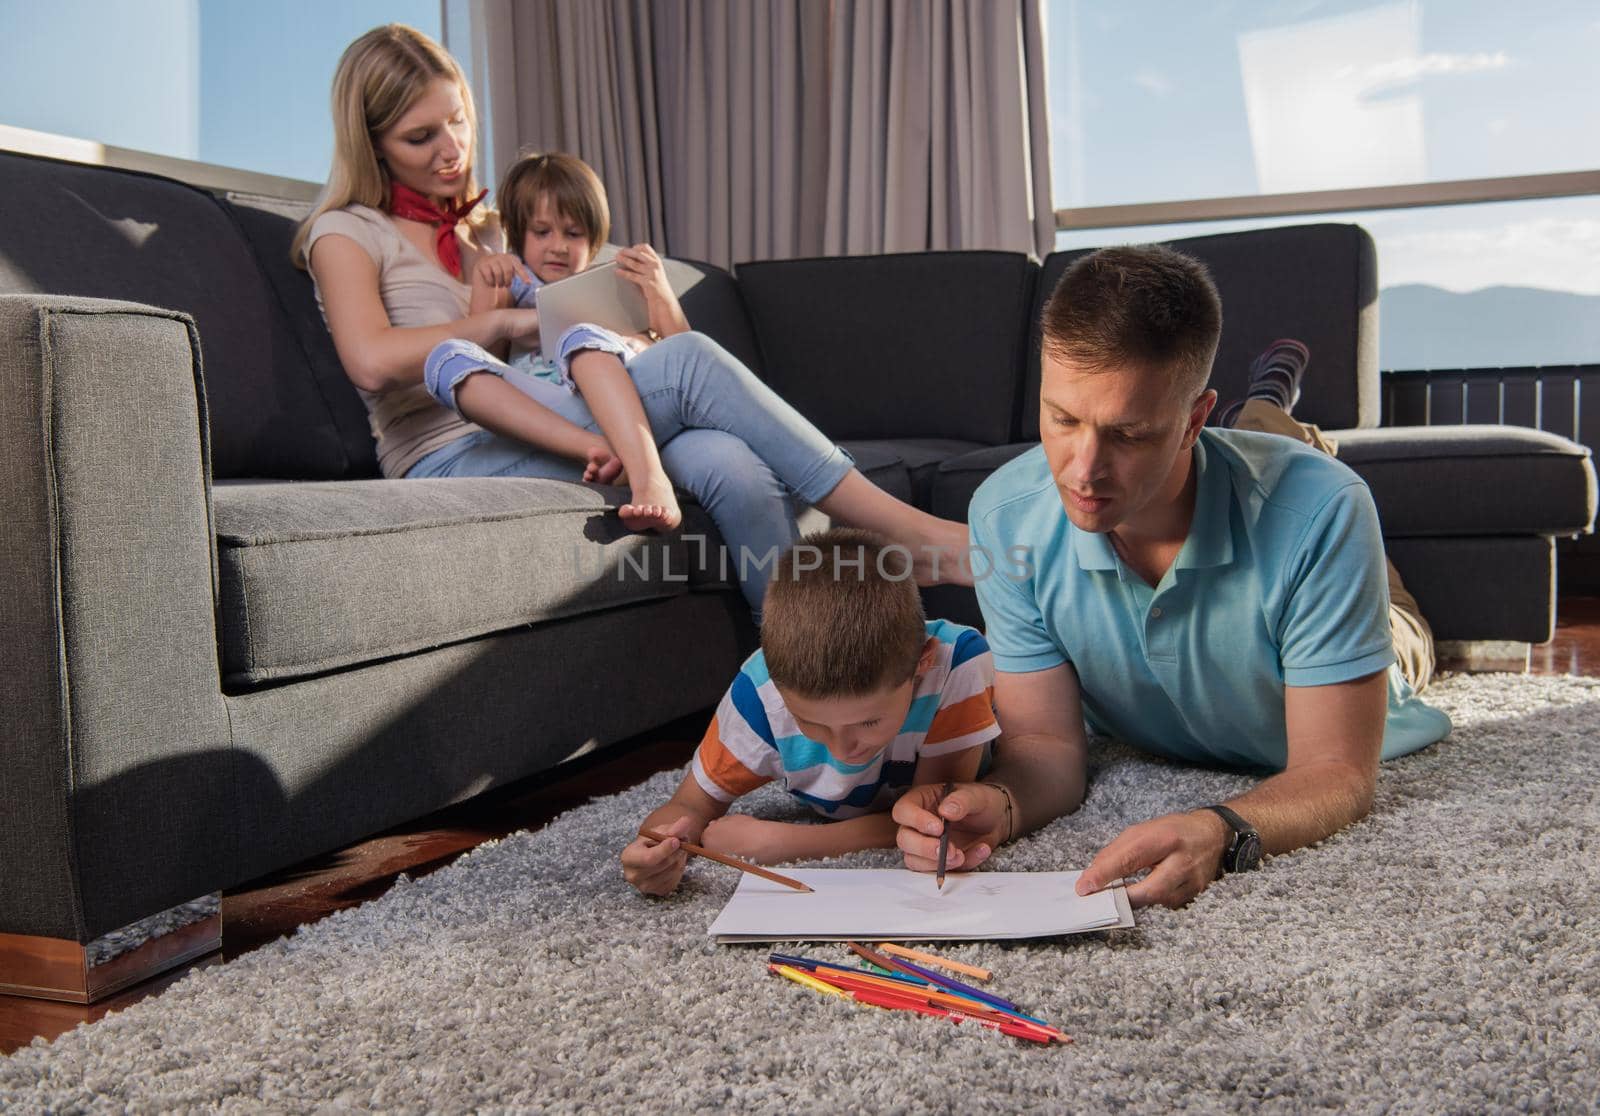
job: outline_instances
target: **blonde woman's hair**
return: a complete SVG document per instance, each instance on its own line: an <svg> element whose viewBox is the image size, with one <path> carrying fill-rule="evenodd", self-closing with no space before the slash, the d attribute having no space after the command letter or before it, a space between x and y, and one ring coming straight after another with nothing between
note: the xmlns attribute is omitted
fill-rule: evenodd
<svg viewBox="0 0 1600 1116"><path fill-rule="evenodd" d="M499 185L496 196L509 250L521 256L526 235L541 197L548 197L558 216L574 222L586 233L591 255L606 243L610 229L609 209L604 187L595 171L578 156L561 153L524 153L509 169Z"/></svg>
<svg viewBox="0 0 1600 1116"><path fill-rule="evenodd" d="M453 81L459 90L473 142L464 185L456 201L475 196L479 191L474 165L477 152L478 128L472 93L458 64L442 46L418 30L402 24L389 24L371 30L352 42L342 55L334 77L331 100L334 128L334 155L329 177L310 216L300 225L291 248L291 259L297 267L306 268L305 243L313 222L324 213L355 203L383 210L389 203L390 179L376 152L375 138L389 128L413 106L433 81L442 78ZM492 212L480 205L464 221L473 236L494 219Z"/></svg>

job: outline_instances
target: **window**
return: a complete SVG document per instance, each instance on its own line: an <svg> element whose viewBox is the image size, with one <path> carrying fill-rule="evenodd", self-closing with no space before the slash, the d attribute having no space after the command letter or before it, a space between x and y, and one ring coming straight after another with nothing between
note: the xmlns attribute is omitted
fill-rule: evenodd
<svg viewBox="0 0 1600 1116"><path fill-rule="evenodd" d="M335 66L346 45L368 29L385 22L406 22L437 39L442 29L439 0L341 0L337 3L296 0L255 3L244 0L145 0L135 5L99 0L58 0L50 4L6 4L6 34L0 38L0 123L159 154L320 183L329 169L332 145L329 93Z"/></svg>
<svg viewBox="0 0 1600 1116"><path fill-rule="evenodd" d="M1055 205L1061 209L1545 174L1600 168L1600 87L1586 71L1600 44L1600 9L1586 0L1549 0L1530 10L1487 0L1236 4L1221 0L1127 4L1104 0L1047 0ZM1322 220L1358 222L1377 242L1381 293L1380 365L1387 370L1600 362L1600 197L1582 197L1060 232L1058 248L1144 241Z"/></svg>
<svg viewBox="0 0 1600 1116"><path fill-rule="evenodd" d="M1497 0L1413 0L1409 2L1237 3L1226 0L1047 0L1054 204L1061 208L1347 188L1593 169L1600 166L1600 83L1593 81L1591 60L1600 50L1600 9L1590 0L1542 0L1535 10Z"/></svg>
<svg viewBox="0 0 1600 1116"><path fill-rule="evenodd" d="M1380 367L1385 371L1600 363L1600 198L1587 197L1117 228L1062 230L1057 237L1058 250L1168 240L1248 229L1325 221L1358 223L1372 234L1377 247L1380 290Z"/></svg>

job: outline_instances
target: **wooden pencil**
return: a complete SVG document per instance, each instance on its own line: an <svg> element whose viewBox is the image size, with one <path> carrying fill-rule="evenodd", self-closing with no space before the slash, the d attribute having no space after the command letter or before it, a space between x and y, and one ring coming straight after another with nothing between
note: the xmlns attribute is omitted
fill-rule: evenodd
<svg viewBox="0 0 1600 1116"><path fill-rule="evenodd" d="M803 892L814 892L813 888L798 880L769 870L748 861L714 852L703 847L680 838L680 847L693 855L700 856ZM640 828L639 835L650 840L665 842L669 836L648 828Z"/></svg>
<svg viewBox="0 0 1600 1116"><path fill-rule="evenodd" d="M992 978L991 971L975 966L921 951L910 949L891 943L884 942L878 944L878 950L885 953L971 976L981 981L986 981Z"/></svg>
<svg viewBox="0 0 1600 1116"><path fill-rule="evenodd" d="M945 881L950 837L948 819L945 819L938 846L936 877L936 887L941 890ZM940 797L940 802L953 791L953 783L946 781L943 786Z"/></svg>

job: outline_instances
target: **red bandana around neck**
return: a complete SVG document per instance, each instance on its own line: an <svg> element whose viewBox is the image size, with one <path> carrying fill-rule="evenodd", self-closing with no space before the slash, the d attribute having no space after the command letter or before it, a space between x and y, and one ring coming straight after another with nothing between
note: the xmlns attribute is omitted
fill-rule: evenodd
<svg viewBox="0 0 1600 1116"><path fill-rule="evenodd" d="M398 182L391 182L389 212L397 217L435 225L435 239L438 258L448 271L459 279L461 275L461 263L459 242L454 233L455 226L489 193L487 189L482 190L476 197L442 209L424 195Z"/></svg>

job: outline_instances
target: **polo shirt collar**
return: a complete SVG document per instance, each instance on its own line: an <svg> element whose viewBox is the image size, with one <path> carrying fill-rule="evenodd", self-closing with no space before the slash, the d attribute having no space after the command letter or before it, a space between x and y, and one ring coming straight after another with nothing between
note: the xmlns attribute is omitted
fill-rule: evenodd
<svg viewBox="0 0 1600 1116"><path fill-rule="evenodd" d="M1193 466L1197 474L1196 503L1188 537L1174 563L1176 568L1207 568L1229 565L1233 560L1233 544L1230 512L1231 474L1224 457L1208 448L1208 435L1204 430L1195 445Z"/></svg>
<svg viewBox="0 0 1600 1116"><path fill-rule="evenodd" d="M1189 535L1174 563L1175 568L1204 568L1228 565L1234 558L1229 506L1231 479L1226 463L1207 449L1206 437L1203 432L1193 449L1193 467L1197 475L1196 504ZM1070 535L1071 549L1078 568L1085 570L1119 570L1119 562L1108 535L1091 533L1073 529Z"/></svg>
<svg viewBox="0 0 1600 1116"><path fill-rule="evenodd" d="M1070 543L1074 557L1079 568L1085 570L1099 571L1119 569L1119 562L1107 534L1086 532L1078 529L1074 526L1070 532Z"/></svg>

